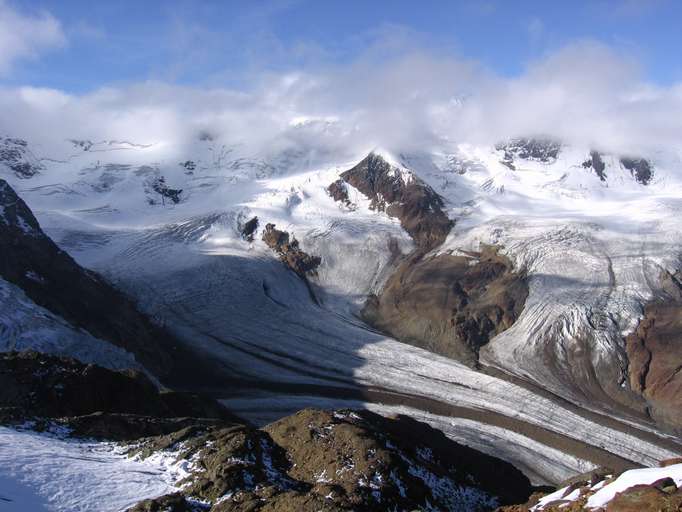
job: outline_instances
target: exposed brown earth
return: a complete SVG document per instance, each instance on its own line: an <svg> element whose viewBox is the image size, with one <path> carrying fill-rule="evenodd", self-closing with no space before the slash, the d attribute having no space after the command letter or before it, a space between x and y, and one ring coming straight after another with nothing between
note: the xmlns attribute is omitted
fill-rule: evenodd
<svg viewBox="0 0 682 512"><path fill-rule="evenodd" d="M300 249L299 244L295 237L290 237L288 232L277 230L274 224L268 223L263 231L262 240L274 251L279 255L281 261L301 277L305 277L307 273L314 273L315 269L321 264L321 258L317 256L311 256Z"/></svg>
<svg viewBox="0 0 682 512"><path fill-rule="evenodd" d="M85 329L95 337L108 341L133 353L142 364L157 375L162 375L167 372L171 364L169 353L175 343L171 335L149 321L147 317L139 312L132 301L105 281L101 276L80 266L43 233L35 217L24 202L5 181L0 179L0 277L22 289L31 300L66 320L75 327Z"/></svg>
<svg viewBox="0 0 682 512"><path fill-rule="evenodd" d="M330 412L307 409L270 425L261 430L241 426L203 429L186 429L170 435L148 440L136 449L136 453L149 454L160 449L182 446L181 458L193 460L200 469L184 482L183 494L211 503L210 512L263 511L350 511L421 510L425 509L482 511L492 509L498 504L526 500L531 491L528 480L511 465L450 441L442 433L407 417L385 418L366 411L342 411ZM141 503L131 510L138 512L160 510L163 503L170 510L192 510L172 495Z"/></svg>
<svg viewBox="0 0 682 512"><path fill-rule="evenodd" d="M471 364L476 363L478 350L495 335L511 326L522 311L528 292L525 276L514 272L510 261L498 253L495 247L483 247L481 252L460 256L444 254L433 256L412 255L402 262L386 283L380 294L369 299L363 311L363 317L371 324L401 340Z"/></svg>

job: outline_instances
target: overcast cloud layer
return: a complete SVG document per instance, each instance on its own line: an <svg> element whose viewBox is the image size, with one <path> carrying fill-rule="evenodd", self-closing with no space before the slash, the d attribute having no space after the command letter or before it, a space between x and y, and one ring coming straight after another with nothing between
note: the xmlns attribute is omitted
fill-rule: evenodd
<svg viewBox="0 0 682 512"><path fill-rule="evenodd" d="M43 144L70 138L130 140L141 143L158 143L179 152L202 132L208 132L226 142L248 144L254 151L273 146L304 143L328 147L381 146L396 150L428 149L452 142L492 143L510 136L549 135L570 143L623 153L645 152L679 146L682 129L682 84L665 87L651 85L641 74L638 63L600 43L579 41L528 65L524 73L514 78L503 78L475 62L419 46L403 36L399 41L377 41L376 47L391 47L390 53L370 49L351 62L277 74L254 75L247 90L179 86L155 81L101 89L81 96L30 86L0 89L0 134L15 135ZM16 58L34 58L41 52L66 43L60 24L47 13L21 17L0 0L0 72L8 72Z"/></svg>

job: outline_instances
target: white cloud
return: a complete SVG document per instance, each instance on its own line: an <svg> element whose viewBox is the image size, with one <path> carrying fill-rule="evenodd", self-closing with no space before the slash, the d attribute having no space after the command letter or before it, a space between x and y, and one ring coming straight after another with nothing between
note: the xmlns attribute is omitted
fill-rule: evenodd
<svg viewBox="0 0 682 512"><path fill-rule="evenodd" d="M50 14L44 11L32 14L22 13L14 9L4 0L0 0L0 74L6 74L15 62L21 59L32 59L38 57L41 53L54 48L63 47L66 43L66 39L60 22Z"/></svg>
<svg viewBox="0 0 682 512"><path fill-rule="evenodd" d="M226 142L244 144L255 151L280 150L291 146L354 151L375 145L397 150L426 149L449 142L493 143L510 136L551 135L572 143L618 152L653 151L659 148L680 147L682 130L682 84L663 88L646 82L636 61L594 41L571 44L530 64L520 76L510 78L498 76L476 63L433 52L406 48L391 55L371 53L346 64L310 70L257 76L248 91L170 85L162 82L148 82L122 87L109 87L79 97L45 89L25 88L0 90L0 126L11 126L13 134L46 144L58 138L125 139L142 143L161 142L172 151L182 152L204 130Z"/></svg>

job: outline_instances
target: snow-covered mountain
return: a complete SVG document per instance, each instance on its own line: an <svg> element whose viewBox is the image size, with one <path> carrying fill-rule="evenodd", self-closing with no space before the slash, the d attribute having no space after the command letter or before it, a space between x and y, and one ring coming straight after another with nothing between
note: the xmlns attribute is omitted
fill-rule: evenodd
<svg viewBox="0 0 682 512"><path fill-rule="evenodd" d="M513 139L493 146L453 144L417 152L358 147L334 153L304 146L253 154L243 147L203 137L181 149L122 141L66 141L48 151L11 137L2 140L0 174L30 206L45 232L82 266L94 270L135 298L140 308L172 333L184 347L209 355L207 367L193 370L221 375L226 385L216 392L231 409L261 425L307 405L330 407L360 405L385 413L400 411L425 420L456 440L508 460L538 483L552 483L601 465L653 464L682 451L674 432L682 427L679 410L682 352L631 336L654 300L674 301L682 235L678 220L682 201L682 153L673 149L645 155L623 155L542 138ZM368 325L367 299L381 297L401 266L411 277L410 286L395 287L395 315L410 325L391 338ZM269 223L298 241L298 249L321 260L312 273L290 272L261 238ZM441 347L475 331L465 357L437 348L429 306L419 309L420 295L447 304L438 335ZM418 233L441 213L448 229L426 246ZM191 368L170 375L166 383L189 389L196 385ZM460 309L469 305L461 321L465 331L447 328L447 308ZM526 292L513 294L514 304L505 310L510 275ZM371 153L379 171L350 173ZM21 330L19 319L3 318L6 329ZM253 236L244 236L244 227L257 217ZM20 301L20 289L1 299ZM444 274L444 260L455 265ZM455 275L457 292L448 285Z"/></svg>

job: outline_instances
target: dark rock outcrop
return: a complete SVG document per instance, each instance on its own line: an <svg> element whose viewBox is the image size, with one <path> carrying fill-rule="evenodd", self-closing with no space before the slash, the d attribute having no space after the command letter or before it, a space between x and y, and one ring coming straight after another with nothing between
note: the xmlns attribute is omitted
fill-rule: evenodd
<svg viewBox="0 0 682 512"><path fill-rule="evenodd" d="M369 511L433 509L447 511L488 511L498 505L526 500L531 490L528 480L509 464L455 443L427 425L403 416L390 419L365 411L347 411L328 412L308 409L283 419L260 430L241 426L201 429L191 428L144 442L135 451L144 456L160 449L182 445L181 459L193 459L202 470L191 475L184 483L183 494L207 502L211 512L272 511ZM152 506L168 503L182 511L186 505L176 494L142 502L134 511L158 510Z"/></svg>
<svg viewBox="0 0 682 512"><path fill-rule="evenodd" d="M331 184L327 189L329 194L335 201L340 202L346 206L350 206L351 204L348 193L347 184L343 179L339 179Z"/></svg>
<svg viewBox="0 0 682 512"><path fill-rule="evenodd" d="M84 329L94 336L112 343L136 355L137 359L153 372L161 375L169 368L170 360L167 350L171 349L174 343L171 335L153 324L137 310L133 302L95 273L81 267L44 234L32 212L24 202L5 181L0 180L0 277L22 289L31 300L55 314L60 316L75 327Z"/></svg>
<svg viewBox="0 0 682 512"><path fill-rule="evenodd" d="M433 257L410 256L400 264L395 272L388 280L379 295L370 298L363 311L363 317L367 322L401 340L473 365L476 361L479 348L484 345L495 335L511 326L522 310L529 290L524 276L513 271L511 263L494 248L484 246L480 253L473 253L467 256L455 256L444 254Z"/></svg>
<svg viewBox="0 0 682 512"><path fill-rule="evenodd" d="M299 244L295 237L290 237L288 232L277 230L274 224L268 223L263 231L262 240L274 251L279 255L281 261L300 276L305 277L307 273L313 273L321 262L321 258L317 256L311 256L300 249Z"/></svg>
<svg viewBox="0 0 682 512"><path fill-rule="evenodd" d="M187 160L179 164L185 169L185 173L189 175L193 174L193 171L197 170L196 169L196 164L197 163L192 160Z"/></svg>
<svg viewBox="0 0 682 512"><path fill-rule="evenodd" d="M208 424L220 424L237 419L215 400L193 394L171 391L159 391L146 375L136 370L115 371L94 365L87 365L73 359L46 355L35 352L11 352L0 354L0 423L20 423L30 420L39 424L53 421L67 426L74 431L74 435L107 439L134 439L147 435L156 435L177 430L189 424L195 425L200 421L195 418L209 418Z"/></svg>
<svg viewBox="0 0 682 512"><path fill-rule="evenodd" d="M606 181L606 177L605 170L606 166L599 152L594 150L590 152L590 158L583 162L582 166L587 169L593 169L601 181Z"/></svg>
<svg viewBox="0 0 682 512"><path fill-rule="evenodd" d="M551 163L556 160L561 149L561 143L555 140L547 138L522 138L514 138L496 145L495 149L504 153L501 162L513 170L515 169L513 162L517 160L527 160L545 163Z"/></svg>
<svg viewBox="0 0 682 512"><path fill-rule="evenodd" d="M147 185L150 189L150 190L158 195L162 204L165 205L167 200L174 204L181 203L183 190L170 188L167 184L164 176L157 176L150 180ZM150 204L157 204L158 200L152 197L148 198Z"/></svg>
<svg viewBox="0 0 682 512"><path fill-rule="evenodd" d="M649 161L643 158L623 157L620 160L621 165L630 172L636 181L644 185L648 185L653 176L653 167Z"/></svg>
<svg viewBox="0 0 682 512"><path fill-rule="evenodd" d="M259 225L259 221L257 216L254 217L242 225L240 227L240 233L243 239L250 242L254 241L254 236L257 229Z"/></svg>
<svg viewBox="0 0 682 512"><path fill-rule="evenodd" d="M371 153L355 167L342 173L341 180L357 189L371 201L370 207L379 211L385 211L389 216L398 218L403 228L422 250L428 250L441 244L447 236L453 224L442 210L444 206L443 199L428 185L408 171L399 169L391 165L379 155ZM338 181L328 187L328 191L335 200L349 201L344 182Z"/></svg>
<svg viewBox="0 0 682 512"><path fill-rule="evenodd" d="M25 140L14 138L4 138L0 137L0 163L4 163L18 178L26 179L31 177L43 170L43 165L33 155L28 148L28 144Z"/></svg>

